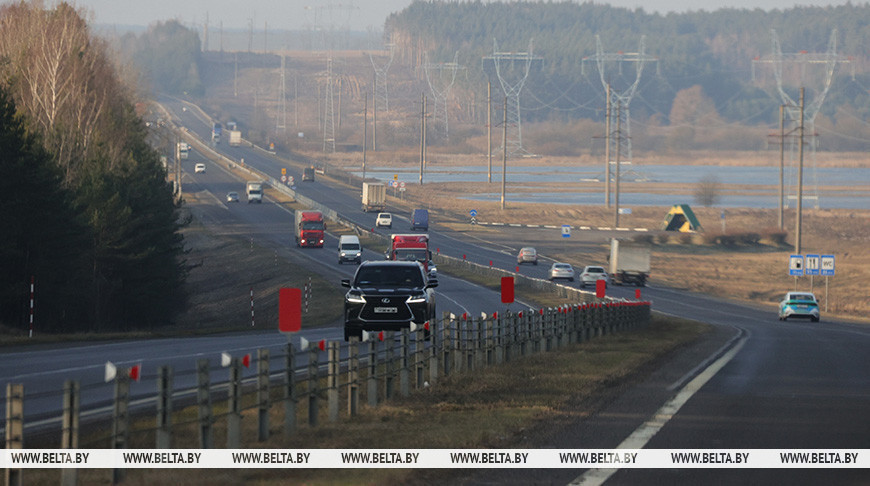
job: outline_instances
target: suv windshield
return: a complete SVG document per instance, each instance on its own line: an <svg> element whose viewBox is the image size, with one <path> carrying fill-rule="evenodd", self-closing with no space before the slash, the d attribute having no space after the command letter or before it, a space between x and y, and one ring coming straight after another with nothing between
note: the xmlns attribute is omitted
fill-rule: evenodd
<svg viewBox="0 0 870 486"><path fill-rule="evenodd" d="M355 285L360 286L414 287L418 288L423 287L423 278L419 268L414 266L378 265L370 265L360 268L356 276Z"/></svg>

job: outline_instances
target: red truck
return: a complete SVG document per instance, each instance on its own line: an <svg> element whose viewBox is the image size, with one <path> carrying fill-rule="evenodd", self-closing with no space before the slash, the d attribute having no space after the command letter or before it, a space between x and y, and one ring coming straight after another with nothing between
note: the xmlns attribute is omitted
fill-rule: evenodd
<svg viewBox="0 0 870 486"><path fill-rule="evenodd" d="M295 211L295 236L297 245L301 247L323 247L324 241L324 232L326 228L322 213L317 211Z"/></svg>
<svg viewBox="0 0 870 486"><path fill-rule="evenodd" d="M429 272L431 253L429 249L429 239L428 235L414 234L393 234L391 237L391 246L387 256L387 260L402 261L418 261L422 263L427 273Z"/></svg>

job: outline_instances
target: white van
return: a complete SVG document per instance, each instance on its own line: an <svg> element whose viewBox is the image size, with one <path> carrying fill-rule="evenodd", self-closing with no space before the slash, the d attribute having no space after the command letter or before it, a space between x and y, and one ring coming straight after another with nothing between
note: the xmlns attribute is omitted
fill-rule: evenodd
<svg viewBox="0 0 870 486"><path fill-rule="evenodd" d="M358 237L354 235L343 235L339 237L338 252L338 262L341 264L346 261L352 261L358 264L362 263L361 262L362 248Z"/></svg>

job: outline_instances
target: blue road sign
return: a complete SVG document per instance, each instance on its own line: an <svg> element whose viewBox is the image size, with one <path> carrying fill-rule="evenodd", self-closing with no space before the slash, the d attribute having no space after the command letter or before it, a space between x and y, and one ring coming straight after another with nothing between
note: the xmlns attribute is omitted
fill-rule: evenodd
<svg viewBox="0 0 870 486"><path fill-rule="evenodd" d="M825 276L835 276L835 255L821 255L820 260L820 275Z"/></svg>
<svg viewBox="0 0 870 486"><path fill-rule="evenodd" d="M805 275L812 276L820 275L820 258L818 254L807 254L805 261Z"/></svg>
<svg viewBox="0 0 870 486"><path fill-rule="evenodd" d="M804 260L802 255L790 255L789 260L789 276L804 276Z"/></svg>
<svg viewBox="0 0 870 486"><path fill-rule="evenodd" d="M569 225L562 225L562 236L563 238L567 238L571 236L571 226Z"/></svg>
<svg viewBox="0 0 870 486"><path fill-rule="evenodd" d="M471 209L473 210L470 210L470 216L475 217L477 216L477 211L475 209Z"/></svg>

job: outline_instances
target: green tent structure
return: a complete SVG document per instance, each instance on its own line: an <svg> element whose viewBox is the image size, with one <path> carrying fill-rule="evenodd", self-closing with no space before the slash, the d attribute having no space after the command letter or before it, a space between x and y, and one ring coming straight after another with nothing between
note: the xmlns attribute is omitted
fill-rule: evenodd
<svg viewBox="0 0 870 486"><path fill-rule="evenodd" d="M672 207L662 224L662 229L666 231L695 232L703 231L702 227L688 204L680 204Z"/></svg>

